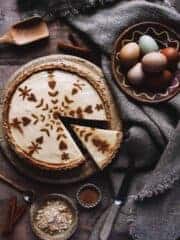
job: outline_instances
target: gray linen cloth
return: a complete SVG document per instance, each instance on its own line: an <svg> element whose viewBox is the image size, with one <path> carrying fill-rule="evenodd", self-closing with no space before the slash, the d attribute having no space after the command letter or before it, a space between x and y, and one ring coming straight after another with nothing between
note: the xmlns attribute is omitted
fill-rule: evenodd
<svg viewBox="0 0 180 240"><path fill-rule="evenodd" d="M114 42L119 34L127 27L142 21L158 21L166 24L172 27L180 33L180 16L175 9L169 7L170 1L165 1L169 6L167 7L161 3L161 4L142 1L114 1L114 4L99 10L94 10L94 12L87 15L83 14L69 18L69 23L79 30L85 33L87 37L93 41L102 51L102 67L108 83L115 98L117 105L122 115L125 127L128 134L119 154L116 160L109 170L112 184L116 195L123 178L119 170L127 165L130 159L133 158L137 169L143 168L152 169L147 173L140 173L135 176L132 184L127 202L120 212L115 224L110 239L114 240L126 235L129 232L134 239L143 240L150 240L154 239L163 240L174 240L180 237L180 209L178 205L180 198L180 190L178 181L180 174L180 164L179 160L180 152L180 123L178 124L180 117L180 95L178 95L170 101L153 106L135 103L121 92L114 82L112 77L109 57L111 53ZM99 238L99 230L108 211L108 209L98 221L90 238L91 240L95 240ZM92 4L93 1L88 0Z"/></svg>
<svg viewBox="0 0 180 240"><path fill-rule="evenodd" d="M114 194L116 194L122 182L124 175L120 170L127 167L129 161L133 158L137 173L133 180L127 201L120 211L116 221L110 238L111 240L124 239L130 234L133 239L142 240L176 240L180 235L180 209L179 205L180 195L179 179L180 175L180 164L179 160L180 152L180 94L175 97L170 101L156 105L146 105L134 102L125 95L120 90L116 85L112 77L110 63L110 56L113 44L120 32L133 24L143 21L156 21L168 24L180 33L180 14L172 7L175 3L177 8L179 0L149 1L89 0L51 0L52 10L51 11L55 16L65 17L70 24L85 34L102 52L102 67L108 83L115 98L119 110L123 119L126 134L126 138L116 159L109 169L110 178L113 186ZM99 230L109 210L108 208L105 213L99 219L91 235L90 240L99 240ZM44 3L49 3L49 1L44 0Z"/></svg>

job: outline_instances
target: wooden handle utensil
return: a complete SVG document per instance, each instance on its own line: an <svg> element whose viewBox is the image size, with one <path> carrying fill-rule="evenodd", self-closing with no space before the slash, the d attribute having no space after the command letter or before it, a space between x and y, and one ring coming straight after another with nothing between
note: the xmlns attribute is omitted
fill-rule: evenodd
<svg viewBox="0 0 180 240"><path fill-rule="evenodd" d="M135 173L134 172L134 162L132 159L132 161L124 176L124 178L121 185L119 189L119 191L110 208L103 225L100 231L100 240L106 240L110 239L110 235L116 218L120 209L126 201L131 183Z"/></svg>
<svg viewBox="0 0 180 240"><path fill-rule="evenodd" d="M12 26L8 32L6 33L1 37L0 38L0 43L14 44L19 46L31 43L35 41L43 39L48 37L49 35L49 33L48 28L46 22L40 17L36 16L34 17L28 18L25 20L19 22Z"/></svg>

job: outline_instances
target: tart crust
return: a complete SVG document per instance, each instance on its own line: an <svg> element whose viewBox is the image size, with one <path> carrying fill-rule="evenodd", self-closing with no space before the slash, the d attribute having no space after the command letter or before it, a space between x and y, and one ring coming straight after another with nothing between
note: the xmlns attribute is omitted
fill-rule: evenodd
<svg viewBox="0 0 180 240"><path fill-rule="evenodd" d="M101 79L96 81L94 76L89 72L87 72L83 69L78 68L77 64L71 64L67 61L63 61L63 54L62 59L56 62L44 62L42 61L38 64L32 62L32 64L28 64L27 67L23 67L23 70L19 70L16 74L13 81L8 85L7 90L5 96L3 112L3 121L2 123L5 137L7 140L10 146L19 156L32 165L36 167L48 170L62 170L71 169L79 166L85 162L85 160L83 156L68 162L61 162L56 164L54 163L52 164L47 161L42 160L42 161L38 160L32 156L30 156L17 144L15 139L13 138L9 121L9 110L11 105L11 101L14 94L17 88L28 78L34 74L43 71L54 70L58 70L56 69L62 70L66 72L73 73L86 80L96 91L100 97L102 101L106 114L106 119L111 129L111 125L112 117L110 107L110 100L105 87ZM108 158L106 162L109 162Z"/></svg>
<svg viewBox="0 0 180 240"><path fill-rule="evenodd" d="M75 133L81 142L87 150L98 167L102 170L109 164L110 164L112 160L115 156L119 148L122 138L122 133L119 131L112 130L106 129L94 128L81 126L79 125L71 125L72 128Z"/></svg>

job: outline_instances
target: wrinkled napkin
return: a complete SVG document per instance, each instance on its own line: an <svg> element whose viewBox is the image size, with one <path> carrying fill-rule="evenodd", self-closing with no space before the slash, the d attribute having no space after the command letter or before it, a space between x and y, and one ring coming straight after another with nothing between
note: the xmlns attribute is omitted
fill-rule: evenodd
<svg viewBox="0 0 180 240"><path fill-rule="evenodd" d="M113 1L108 1L108 6L100 10L95 9L91 13L83 14L68 18L70 24L82 32L100 48L102 55L102 67L108 83L114 96L126 129L126 138L118 156L109 170L111 180L115 194L116 194L122 182L124 175L120 170L128 165L129 160L133 158L137 171L137 173L132 183L128 199L124 207L122 208L116 221L110 239L120 239L120 236L125 236L128 232L134 239L143 240L150 240L154 239L163 240L176 240L180 235L180 207L178 206L180 191L178 179L180 175L180 122L180 93L170 101L155 105L147 105L140 103L135 103L123 93L116 85L112 76L110 64L110 55L112 51L113 45L120 32L133 24L143 21L157 21L168 25L180 33L180 15L176 10L171 7L171 2L167 1L159 3L152 3L144 1ZM92 240L99 239L99 230L108 211L108 209L98 221L90 238ZM144 168L147 172L143 173Z"/></svg>

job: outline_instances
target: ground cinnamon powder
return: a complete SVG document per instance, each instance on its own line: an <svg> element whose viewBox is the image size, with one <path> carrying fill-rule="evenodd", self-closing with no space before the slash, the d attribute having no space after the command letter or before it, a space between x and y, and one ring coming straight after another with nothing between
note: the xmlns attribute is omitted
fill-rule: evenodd
<svg viewBox="0 0 180 240"><path fill-rule="evenodd" d="M80 200L83 204L88 205L94 204L98 201L99 197L99 192L93 188L89 188L91 187L84 189L80 192L79 197Z"/></svg>

